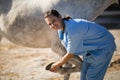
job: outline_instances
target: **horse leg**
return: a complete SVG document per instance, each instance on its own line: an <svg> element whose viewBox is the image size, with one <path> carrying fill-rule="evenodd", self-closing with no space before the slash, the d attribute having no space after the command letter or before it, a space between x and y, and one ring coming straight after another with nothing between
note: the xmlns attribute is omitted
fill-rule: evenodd
<svg viewBox="0 0 120 80"><path fill-rule="evenodd" d="M71 73L68 73L64 74L64 80L69 80L70 74ZM67 69L67 67L71 68L72 66L72 64L67 63L63 66L66 67Z"/></svg>

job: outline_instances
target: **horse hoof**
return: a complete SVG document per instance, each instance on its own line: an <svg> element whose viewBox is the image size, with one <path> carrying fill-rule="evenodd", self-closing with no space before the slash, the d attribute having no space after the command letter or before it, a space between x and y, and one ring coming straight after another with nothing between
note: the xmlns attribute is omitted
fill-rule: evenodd
<svg viewBox="0 0 120 80"><path fill-rule="evenodd" d="M50 70L51 67L54 62L52 62L46 66L46 70Z"/></svg>

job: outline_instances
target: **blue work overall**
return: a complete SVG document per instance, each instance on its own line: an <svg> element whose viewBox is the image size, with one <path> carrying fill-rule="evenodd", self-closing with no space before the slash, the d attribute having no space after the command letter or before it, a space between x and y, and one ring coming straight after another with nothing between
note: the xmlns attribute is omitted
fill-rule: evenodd
<svg viewBox="0 0 120 80"><path fill-rule="evenodd" d="M64 19L65 27L64 31L60 30L58 30L58 34L62 44L63 44L67 51L67 53L73 54L76 55L82 55L84 59L83 60L81 74L81 79L79 80L103 80L105 74L112 57L113 54L116 47L114 40L114 38L110 32L105 28L104 27L93 22L88 21L83 19L71 19L67 21L65 20Z"/></svg>

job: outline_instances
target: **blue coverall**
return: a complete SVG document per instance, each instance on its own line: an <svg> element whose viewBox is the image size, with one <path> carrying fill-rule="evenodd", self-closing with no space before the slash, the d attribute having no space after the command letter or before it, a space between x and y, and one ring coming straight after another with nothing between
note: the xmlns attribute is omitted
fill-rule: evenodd
<svg viewBox="0 0 120 80"><path fill-rule="evenodd" d="M67 21L65 20L64 19L65 27L64 31L60 30L58 30L58 34L62 44L63 44L67 51L67 53L70 53L76 55L81 55L83 56L83 60L81 74L81 79L79 80L103 80L105 74L112 57L112 56L114 52L116 47L115 43L114 38L110 32L105 28L102 26L90 21L82 19L71 19Z"/></svg>

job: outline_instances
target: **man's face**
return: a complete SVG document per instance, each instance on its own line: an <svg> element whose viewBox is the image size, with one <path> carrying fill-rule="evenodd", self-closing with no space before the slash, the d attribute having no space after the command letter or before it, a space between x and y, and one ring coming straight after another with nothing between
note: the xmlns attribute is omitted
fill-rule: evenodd
<svg viewBox="0 0 120 80"><path fill-rule="evenodd" d="M56 29L54 30L63 29L63 27L62 18L60 17L58 17L51 15L46 18L45 19L46 23L48 24L51 29Z"/></svg>

